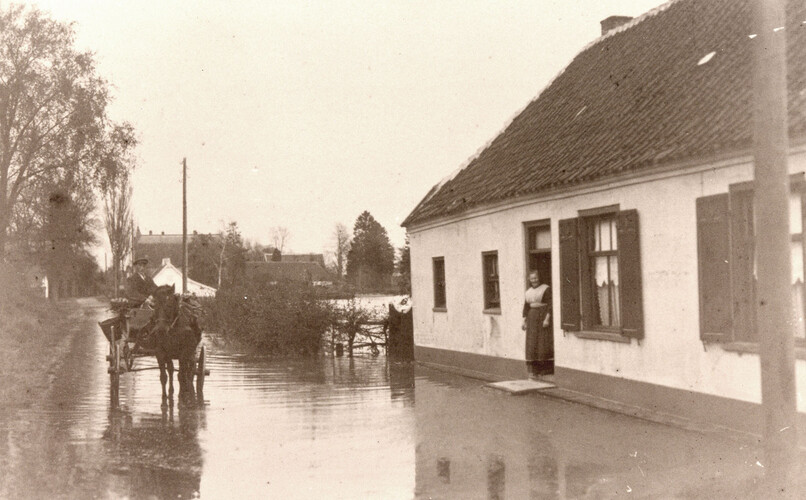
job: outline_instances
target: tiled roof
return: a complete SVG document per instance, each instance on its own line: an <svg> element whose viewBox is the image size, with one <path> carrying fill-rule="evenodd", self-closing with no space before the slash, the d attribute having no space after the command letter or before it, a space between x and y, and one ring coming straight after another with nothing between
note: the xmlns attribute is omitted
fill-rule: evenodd
<svg viewBox="0 0 806 500"><path fill-rule="evenodd" d="M752 147L751 92L752 37L750 0L674 0L605 35L584 49L506 128L462 170L433 189L403 222L404 227L440 217L454 215L485 205L628 172L644 170L660 164L743 151ZM787 1L787 37L790 137L801 139L806 135L806 2L800 0Z"/></svg>
<svg viewBox="0 0 806 500"><path fill-rule="evenodd" d="M323 254L281 254L281 262L315 262L324 267L324 258Z"/></svg>
<svg viewBox="0 0 806 500"><path fill-rule="evenodd" d="M133 254L134 258L145 257L149 259L148 269L153 273L162 266L162 260L169 257L172 264L181 268L183 263L182 234L141 234L136 237L133 247ZM188 244L189 246L196 234L188 234Z"/></svg>
<svg viewBox="0 0 806 500"><path fill-rule="evenodd" d="M246 262L246 275L259 280L278 281L293 281L297 282L312 281L334 281L333 276L323 267L315 262Z"/></svg>

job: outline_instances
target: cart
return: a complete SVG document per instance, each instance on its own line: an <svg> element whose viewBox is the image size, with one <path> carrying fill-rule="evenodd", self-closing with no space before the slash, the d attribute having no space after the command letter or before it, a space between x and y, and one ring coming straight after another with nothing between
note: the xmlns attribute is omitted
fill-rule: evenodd
<svg viewBox="0 0 806 500"><path fill-rule="evenodd" d="M109 344L109 352L106 358L109 366L107 370L110 376L110 397L114 404L118 402L119 394L120 375L124 373L160 369L156 366L138 367L135 359L155 356L153 341L147 334L147 330L153 311L147 306L140 306L135 302L122 297L111 300L111 306L114 316L98 323ZM205 347L202 343L199 349L194 375L197 394L203 393L205 377L210 374L210 370L206 367L205 352Z"/></svg>

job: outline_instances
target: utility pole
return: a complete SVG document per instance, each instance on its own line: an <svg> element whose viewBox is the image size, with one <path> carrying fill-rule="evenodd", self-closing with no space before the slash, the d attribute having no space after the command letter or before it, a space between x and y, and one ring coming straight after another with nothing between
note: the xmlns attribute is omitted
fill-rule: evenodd
<svg viewBox="0 0 806 500"><path fill-rule="evenodd" d="M760 339L761 387L764 418L764 456L765 478L769 493L797 498L793 488L797 478L796 382L795 378L794 333L789 320L792 314L789 216L788 136L786 66L785 0L753 0L755 38L753 42L754 130L754 181L755 242L757 265L757 326Z"/></svg>
<svg viewBox="0 0 806 500"><path fill-rule="evenodd" d="M182 205L183 211L182 215L183 219L183 236L182 240L183 250L182 277L182 292L183 294L187 293L187 275L188 259L187 236L187 192L186 188L187 180L187 171L186 158L183 158L183 188Z"/></svg>

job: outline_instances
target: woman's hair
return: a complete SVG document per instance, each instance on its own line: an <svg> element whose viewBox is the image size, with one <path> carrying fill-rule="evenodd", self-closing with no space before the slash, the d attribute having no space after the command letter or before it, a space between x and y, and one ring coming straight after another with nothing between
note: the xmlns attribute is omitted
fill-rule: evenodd
<svg viewBox="0 0 806 500"><path fill-rule="evenodd" d="M533 271L530 271L528 276L531 277L533 275L537 276L539 279L539 271L535 270L531 270Z"/></svg>

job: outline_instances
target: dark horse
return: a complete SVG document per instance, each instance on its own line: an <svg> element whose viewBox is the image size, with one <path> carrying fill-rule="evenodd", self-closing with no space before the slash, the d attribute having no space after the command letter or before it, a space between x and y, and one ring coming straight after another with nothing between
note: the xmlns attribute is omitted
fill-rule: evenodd
<svg viewBox="0 0 806 500"><path fill-rule="evenodd" d="M154 335L155 353L160 371L160 379L162 387L162 396L164 405L173 395L173 359L177 359L179 363L179 370L178 379L180 387L179 401L194 397L193 380L196 364L196 349L201 339L201 330L192 307L184 301L181 295L174 293L174 285L162 285L153 293L155 305L154 315L155 325ZM170 391L166 391L166 382L169 382Z"/></svg>

